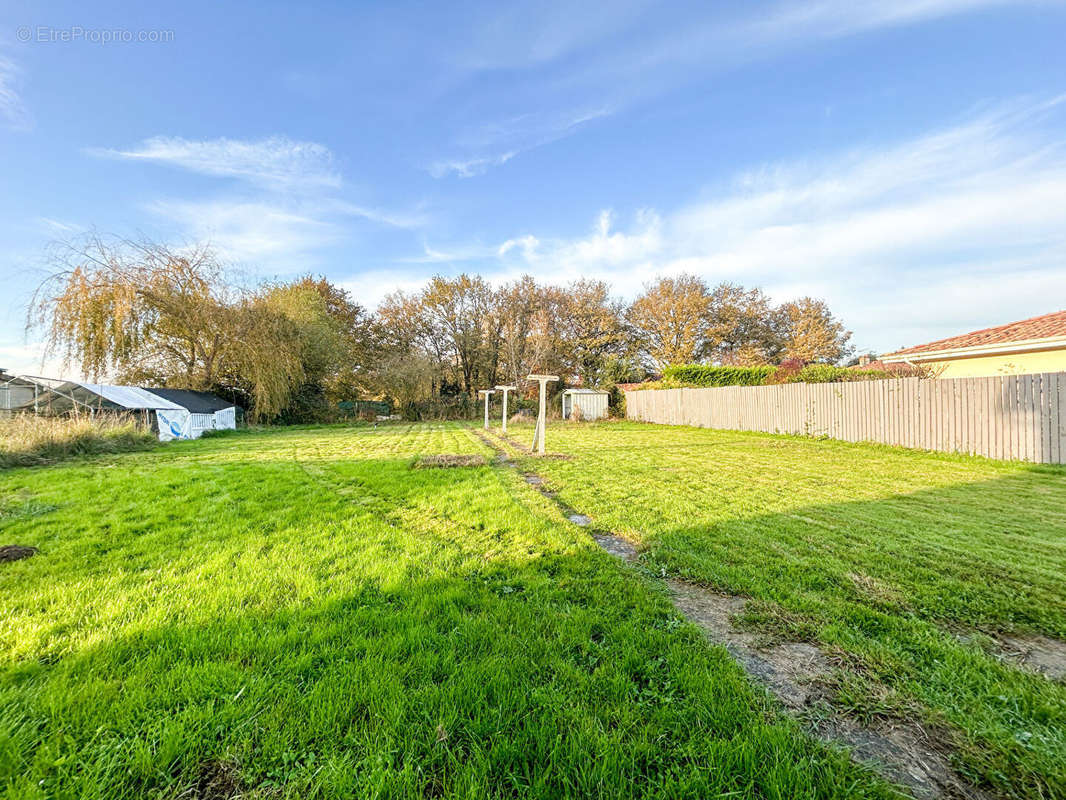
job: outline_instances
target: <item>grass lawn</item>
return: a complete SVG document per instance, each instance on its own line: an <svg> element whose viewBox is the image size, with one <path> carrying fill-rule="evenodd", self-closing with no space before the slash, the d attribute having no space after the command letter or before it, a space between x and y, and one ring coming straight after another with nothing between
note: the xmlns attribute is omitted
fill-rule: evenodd
<svg viewBox="0 0 1066 800"><path fill-rule="evenodd" d="M970 780L999 794L1020 797L1066 797L1066 687L997 658L1000 637L1042 635L1066 640L1066 470L823 440L624 423L550 426L548 449L573 455L573 460L526 460L523 464L545 476L562 501L592 517L593 524L638 542L647 573L678 576L724 592L751 597L743 623L770 638L814 642L837 660L835 703L857 715L919 718L956 750L956 764ZM532 439L530 426L515 428L515 439Z"/></svg>
<svg viewBox="0 0 1066 800"><path fill-rule="evenodd" d="M489 465L437 470L410 468L421 454L493 454L460 425L285 429L177 443L150 452L98 456L54 466L0 471L0 544L36 545L39 555L0 566L0 795L19 798L540 797L890 797L894 791L873 774L807 737L728 657L676 614L659 580L616 562L511 470ZM714 561L714 553L679 543L698 539L699 517L691 517L668 547L670 523L657 521L663 562L695 573ZM591 465L603 462L595 447L618 448L641 429L607 427L568 434L567 442ZM1046 696L1020 679L997 678L1014 704ZM568 490L604 516L610 505L589 490L589 477L574 478ZM673 475L649 475L648 495L678 491ZM1055 553L1051 535L1029 532L1027 541ZM813 603L828 594L796 571ZM759 513L755 495L734 526ZM561 482L576 463L550 463ZM1045 561L1043 581L1053 585L1057 564ZM737 551L729 568L741 576L745 555ZM643 449L630 459L673 458ZM752 439L748 449L757 454L766 442Z"/></svg>

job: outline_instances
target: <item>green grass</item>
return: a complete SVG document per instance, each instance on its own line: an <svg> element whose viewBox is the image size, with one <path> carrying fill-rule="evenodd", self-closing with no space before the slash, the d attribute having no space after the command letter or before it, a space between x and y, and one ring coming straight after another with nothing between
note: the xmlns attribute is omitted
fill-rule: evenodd
<svg viewBox="0 0 1066 800"><path fill-rule="evenodd" d="M592 517L594 525L626 536L643 547L642 562L651 573L680 576L723 591L752 597L745 623L771 637L813 641L839 660L837 704L860 716L921 717L957 750L956 765L972 780L1001 794L1019 797L1066 797L1066 687L1003 662L995 653L996 634L1041 634L1066 640L1066 470L823 440L625 423L558 425L549 429L548 448L576 456L571 460L529 460L527 464L547 477L562 501ZM515 428L516 439L532 438L527 426Z"/></svg>
<svg viewBox="0 0 1066 800"><path fill-rule="evenodd" d="M805 736L728 657L677 616L658 581L613 561L513 471L493 466L413 470L422 454L491 454L460 425L283 429L175 443L148 453L109 455L0 473L0 542L38 546L38 556L0 566L0 795L23 798L317 797L741 797L745 798L890 797L894 792L879 779ZM570 492L602 516L608 509L576 467L603 463L591 444L615 449L641 429L618 427L574 434L580 461L544 465L574 475ZM652 476L646 491L677 490L673 475ZM663 549L664 562L682 569L684 548ZM698 539L697 520L689 518L678 542ZM646 451L628 457L638 461L663 457ZM616 489L623 473L605 478Z"/></svg>

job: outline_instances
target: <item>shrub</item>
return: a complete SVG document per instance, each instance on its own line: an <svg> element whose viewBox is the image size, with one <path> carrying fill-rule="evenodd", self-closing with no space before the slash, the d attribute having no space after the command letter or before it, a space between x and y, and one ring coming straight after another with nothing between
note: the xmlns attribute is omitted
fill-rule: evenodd
<svg viewBox="0 0 1066 800"><path fill-rule="evenodd" d="M889 369L853 369L826 364L806 364L794 358L783 362L778 366L739 367L700 365L680 365L665 367L662 380L640 384L638 390L651 389L696 388L731 386L755 386L769 384L798 383L822 383L879 380L906 377L937 377L937 373L932 370L908 366Z"/></svg>
<svg viewBox="0 0 1066 800"><path fill-rule="evenodd" d="M83 455L124 452L147 449L158 444L156 436L129 416L79 417L49 417L22 414L0 421L0 469L47 464Z"/></svg>
<svg viewBox="0 0 1066 800"><path fill-rule="evenodd" d="M686 386L705 387L731 386L735 385L746 386L764 385L775 374L776 368L772 366L758 366L750 367L697 365L675 365L666 367L663 372L663 383L675 383Z"/></svg>
<svg viewBox="0 0 1066 800"><path fill-rule="evenodd" d="M898 373L890 371L877 369L857 370L825 364L809 364L784 382L826 383L835 382L848 382L886 379L900 377Z"/></svg>

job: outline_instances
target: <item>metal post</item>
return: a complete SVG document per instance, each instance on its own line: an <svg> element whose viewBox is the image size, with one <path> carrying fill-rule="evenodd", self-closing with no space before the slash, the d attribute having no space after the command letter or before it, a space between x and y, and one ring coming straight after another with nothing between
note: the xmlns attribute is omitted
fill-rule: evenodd
<svg viewBox="0 0 1066 800"><path fill-rule="evenodd" d="M546 402L546 383L550 381L559 381L559 376L536 374L529 374L528 380L535 380L539 382L539 400L538 419L534 437L533 448L542 456L545 452Z"/></svg>
<svg viewBox="0 0 1066 800"><path fill-rule="evenodd" d="M489 389L487 390L479 390L479 394L483 394L485 399L484 416L484 429L489 431L489 405L490 395L494 393L494 390Z"/></svg>
<svg viewBox="0 0 1066 800"><path fill-rule="evenodd" d="M502 433L505 437L507 433L508 411L508 395L509 391L516 390L517 386L505 385L498 385L494 388L503 393L502 412Z"/></svg>

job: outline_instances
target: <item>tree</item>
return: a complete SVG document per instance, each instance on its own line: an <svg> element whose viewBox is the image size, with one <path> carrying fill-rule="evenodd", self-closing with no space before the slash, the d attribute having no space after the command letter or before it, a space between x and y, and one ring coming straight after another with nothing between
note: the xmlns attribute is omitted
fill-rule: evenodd
<svg viewBox="0 0 1066 800"><path fill-rule="evenodd" d="M807 362L837 363L847 357L854 350L848 344L852 334L831 313L825 301L807 297L786 303L780 307L784 323L784 354L786 358L797 359Z"/></svg>
<svg viewBox="0 0 1066 800"><path fill-rule="evenodd" d="M646 287L645 291L631 306L627 315L641 349L658 369L673 364L694 363L706 349L711 317L711 294L703 280L693 275L682 274L676 277L665 277Z"/></svg>
<svg viewBox="0 0 1066 800"><path fill-rule="evenodd" d="M500 372L506 382L516 384L525 380L527 375L539 369L551 369L548 363L553 351L553 322L550 316L547 292L530 276L526 275L497 291L496 310L499 320L499 346Z"/></svg>
<svg viewBox="0 0 1066 800"><path fill-rule="evenodd" d="M321 411L331 407L338 401L356 399L370 387L368 365L379 357L372 323L361 306L353 301L347 291L322 277L316 278L308 275L286 284L270 284L259 292L261 302L294 323L299 356L304 372L303 383L297 393L302 405L317 405Z"/></svg>
<svg viewBox="0 0 1066 800"><path fill-rule="evenodd" d="M598 385L608 358L612 355L621 355L626 351L628 342L622 305L611 298L609 286L605 282L585 279L579 279L563 289L553 291L548 301L556 304L557 343L556 349L564 366L581 377L587 385Z"/></svg>
<svg viewBox="0 0 1066 800"><path fill-rule="evenodd" d="M747 289L737 284L721 283L710 293L710 321L703 355L706 359L728 364L749 365L767 364L776 361L782 350L782 319L760 288Z"/></svg>
<svg viewBox="0 0 1066 800"><path fill-rule="evenodd" d="M385 356L376 366L376 374L379 386L385 396L394 400L401 410L405 412L414 405L429 398L432 392L436 365L423 353L404 353L396 352Z"/></svg>
<svg viewBox="0 0 1066 800"><path fill-rule="evenodd" d="M463 274L453 279L437 276L431 279L419 298L424 323L435 342L439 343L446 356L450 356L464 391L473 397L480 382L494 383L498 356L499 335L498 320L494 318L494 292L482 277Z"/></svg>

